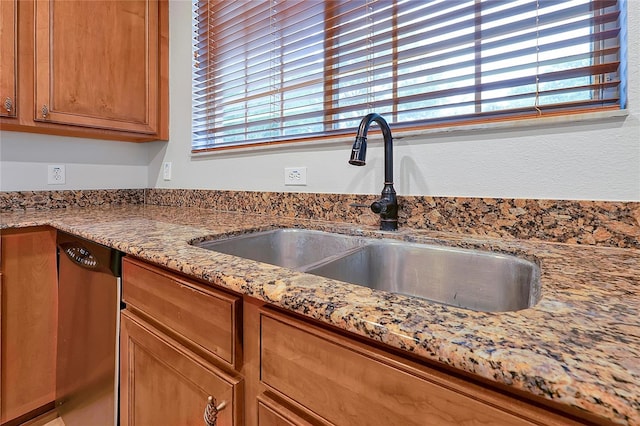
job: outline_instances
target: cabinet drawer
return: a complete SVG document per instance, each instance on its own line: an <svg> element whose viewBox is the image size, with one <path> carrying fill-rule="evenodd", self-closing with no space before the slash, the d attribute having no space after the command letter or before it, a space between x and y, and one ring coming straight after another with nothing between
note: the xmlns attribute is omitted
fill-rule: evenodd
<svg viewBox="0 0 640 426"><path fill-rule="evenodd" d="M215 290L134 259L126 257L123 261L123 300L128 305L146 314L182 338L199 347L235 368L238 357L237 350L239 338L238 322L241 299Z"/></svg>
<svg viewBox="0 0 640 426"><path fill-rule="evenodd" d="M203 424L203 417L209 396L213 397L217 405L223 405L217 416L218 426L242 426L242 411L243 383L241 378L227 374L183 346L140 318L124 310L121 315L120 424L124 426L136 426L159 425L174 426Z"/></svg>
<svg viewBox="0 0 640 426"><path fill-rule="evenodd" d="M402 367L379 351L353 342L300 321L293 320L268 312L263 312L261 316L261 381L276 392L336 425L372 425L383 424L407 426L477 424L510 425L527 425L536 424L483 402L481 396L483 389L473 388L467 393L461 393L451 386L429 379L415 370Z"/></svg>
<svg viewBox="0 0 640 426"><path fill-rule="evenodd" d="M309 426L320 425L324 426L326 423L318 419L311 419L307 421L284 406L263 394L257 397L258 407L258 426Z"/></svg>

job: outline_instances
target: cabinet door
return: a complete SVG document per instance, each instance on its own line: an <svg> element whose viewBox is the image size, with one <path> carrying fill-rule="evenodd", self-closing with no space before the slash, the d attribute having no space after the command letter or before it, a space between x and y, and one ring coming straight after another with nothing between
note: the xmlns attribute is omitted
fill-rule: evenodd
<svg viewBox="0 0 640 426"><path fill-rule="evenodd" d="M13 231L2 230L0 264L2 272L1 305L0 309L2 326L0 347L1 351L0 370L0 423L14 419L50 403L55 399L56 342L57 328L57 287L55 230L46 228L35 228L27 230Z"/></svg>
<svg viewBox="0 0 640 426"><path fill-rule="evenodd" d="M15 117L16 105L16 47L17 31L16 20L17 16L16 9L16 0L2 0L0 3L0 116L9 117Z"/></svg>
<svg viewBox="0 0 640 426"><path fill-rule="evenodd" d="M36 0L35 102L34 120L107 129L153 134L158 131L158 83L159 73L158 0L138 0L116 1L103 0L89 1Z"/></svg>
<svg viewBox="0 0 640 426"><path fill-rule="evenodd" d="M120 424L132 426L160 425L167 426L202 425L204 412L209 396L214 396L217 405L224 403L224 407L218 413L217 426L242 425L241 413L242 381L238 378L228 375L205 360L197 356L169 337L127 311L121 313L121 347Z"/></svg>

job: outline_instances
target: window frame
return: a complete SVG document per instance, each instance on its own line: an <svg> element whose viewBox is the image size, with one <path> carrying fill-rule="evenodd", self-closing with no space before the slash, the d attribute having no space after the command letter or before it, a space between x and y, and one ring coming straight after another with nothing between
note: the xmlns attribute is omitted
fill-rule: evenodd
<svg viewBox="0 0 640 426"><path fill-rule="evenodd" d="M520 113L512 109L508 115L491 115L487 118L473 113L469 117L458 115L428 123L415 124L411 123L405 124L395 122L393 114L383 113L393 130L395 138L443 131L484 128L492 127L497 128L511 127L519 125L526 126L541 124L546 121L558 122L560 120L579 121L610 116L617 116L626 115L625 107L626 99L626 47L621 42L627 38L621 34L618 39L621 44L618 51L620 66L620 81L618 85L619 97L619 102L610 106L574 108L570 111L560 110L553 110L542 115L538 108L531 112L531 107L526 107ZM356 126L351 129L330 129L326 127L334 123L330 120L325 120L323 124L324 129L321 135L317 133L295 137L281 136L274 139L264 140L247 140L237 143L212 144L202 147L197 147L192 143L192 154L206 153L223 150L262 147L271 147L275 145L304 143L342 141L353 134ZM336 90L333 81L336 74L332 72L332 65L324 67L325 71L324 86L324 117L333 115L336 111L334 96ZM617 1L621 22L626 18L626 0ZM327 22L325 19L325 43L331 39L331 32L327 30ZM198 5L208 0L194 0L194 4ZM620 31L626 31L626 26L624 22L620 26ZM395 112L398 102L393 102ZM194 52L194 65L197 60ZM476 110L481 101L476 103ZM367 112L378 112L372 109ZM395 35L392 40L397 41Z"/></svg>

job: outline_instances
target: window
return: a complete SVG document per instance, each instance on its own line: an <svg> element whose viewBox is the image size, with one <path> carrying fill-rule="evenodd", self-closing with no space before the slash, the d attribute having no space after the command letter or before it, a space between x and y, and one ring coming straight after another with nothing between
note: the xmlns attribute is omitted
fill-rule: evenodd
<svg viewBox="0 0 640 426"><path fill-rule="evenodd" d="M624 107L624 58L620 43L624 1L564 0L431 0L200 0L194 1L193 152L240 145L311 139L352 133L363 116L372 111L383 115L394 129L423 128L471 122L525 118Z"/></svg>

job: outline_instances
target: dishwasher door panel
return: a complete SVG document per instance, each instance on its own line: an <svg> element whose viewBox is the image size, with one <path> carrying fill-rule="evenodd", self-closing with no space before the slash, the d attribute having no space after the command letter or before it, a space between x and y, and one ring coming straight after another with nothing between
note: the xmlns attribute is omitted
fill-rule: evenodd
<svg viewBox="0 0 640 426"><path fill-rule="evenodd" d="M66 426L104 425L112 426L117 424L118 368L118 354L120 294L120 279L109 272L89 269L75 263L61 251L59 261L59 282L58 295L59 303L58 348L56 388L56 405L58 413Z"/></svg>

